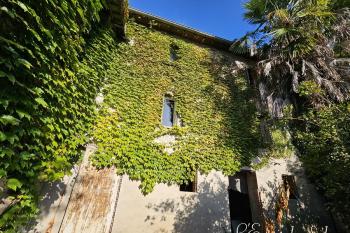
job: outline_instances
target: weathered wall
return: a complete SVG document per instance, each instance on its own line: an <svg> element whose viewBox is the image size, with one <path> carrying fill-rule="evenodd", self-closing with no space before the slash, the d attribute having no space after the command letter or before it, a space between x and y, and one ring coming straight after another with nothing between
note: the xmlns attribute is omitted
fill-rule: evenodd
<svg viewBox="0 0 350 233"><path fill-rule="evenodd" d="M198 193L184 192L179 191L179 186L173 185L160 184L156 185L152 193L144 197L138 188L140 182L130 180L128 176L124 176L117 208L116 216L113 226L112 233L169 233L173 232L180 233L207 233L231 232L230 226L228 194L227 190L228 186L228 178L219 172L212 172L208 175L198 175Z"/></svg>
<svg viewBox="0 0 350 233"><path fill-rule="evenodd" d="M114 168L100 170L96 170L89 162L89 157L96 149L95 145L89 143L84 154L82 163L76 166L71 176L66 176L61 182L57 182L50 185L45 186L42 191L45 195L40 203L40 214L32 226L28 226L27 229L23 229L22 233L62 233L109 233L112 227L115 210L119 194L121 177L116 174Z"/></svg>
<svg viewBox="0 0 350 233"><path fill-rule="evenodd" d="M282 175L294 175L299 196L297 200L291 199L289 200L288 205L289 212L286 216L288 217L284 221L284 227L293 227L295 232L324 232L327 225L328 227L328 232L334 232L333 223L325 207L323 200L316 191L314 187L306 178L300 160L294 155L287 158L275 159L271 159L265 167L257 171L256 170L257 181L259 188L258 189L265 215L276 223L276 215L278 199L280 195L281 188L283 184L282 179Z"/></svg>

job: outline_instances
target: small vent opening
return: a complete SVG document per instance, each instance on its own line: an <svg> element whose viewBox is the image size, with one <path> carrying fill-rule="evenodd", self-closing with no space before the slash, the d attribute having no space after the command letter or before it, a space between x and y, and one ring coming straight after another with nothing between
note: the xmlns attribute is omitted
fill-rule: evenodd
<svg viewBox="0 0 350 233"><path fill-rule="evenodd" d="M187 192L197 192L197 176L195 176L193 181L189 180L187 182L180 185L180 191Z"/></svg>
<svg viewBox="0 0 350 233"><path fill-rule="evenodd" d="M173 62L179 59L178 50L179 52L179 47L176 45L172 44L170 47L170 61Z"/></svg>

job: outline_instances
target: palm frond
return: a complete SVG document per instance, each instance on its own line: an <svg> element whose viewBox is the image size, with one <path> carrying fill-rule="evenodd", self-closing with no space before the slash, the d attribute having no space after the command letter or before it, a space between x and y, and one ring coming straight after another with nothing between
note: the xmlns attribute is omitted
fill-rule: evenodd
<svg viewBox="0 0 350 233"><path fill-rule="evenodd" d="M244 13L244 17L249 23L256 24L260 24L264 22L265 20L265 16L266 10L267 0L250 0L244 4L244 8L246 9L246 13Z"/></svg>

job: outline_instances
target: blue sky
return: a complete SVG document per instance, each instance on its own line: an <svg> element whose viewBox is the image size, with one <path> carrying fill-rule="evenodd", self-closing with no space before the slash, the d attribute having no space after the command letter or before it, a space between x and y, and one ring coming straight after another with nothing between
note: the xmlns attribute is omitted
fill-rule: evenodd
<svg viewBox="0 0 350 233"><path fill-rule="evenodd" d="M129 0L130 6L134 8L175 22L198 30L216 36L231 40L242 37L246 32L254 29L255 28L243 20L243 12L244 14L243 3L247 0L169 0Z"/></svg>

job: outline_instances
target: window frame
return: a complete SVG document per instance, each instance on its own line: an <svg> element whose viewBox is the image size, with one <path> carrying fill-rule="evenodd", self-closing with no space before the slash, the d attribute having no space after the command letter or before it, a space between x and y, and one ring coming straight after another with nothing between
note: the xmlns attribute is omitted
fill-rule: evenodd
<svg viewBox="0 0 350 233"><path fill-rule="evenodd" d="M162 126L167 128L171 128L175 126L176 126L176 103L172 96L168 95L165 95L163 98L162 110L161 117L161 124ZM163 117L165 113L165 107L167 99L173 103L173 109L171 115L172 113L172 124L171 126L165 125L164 120L163 122Z"/></svg>

